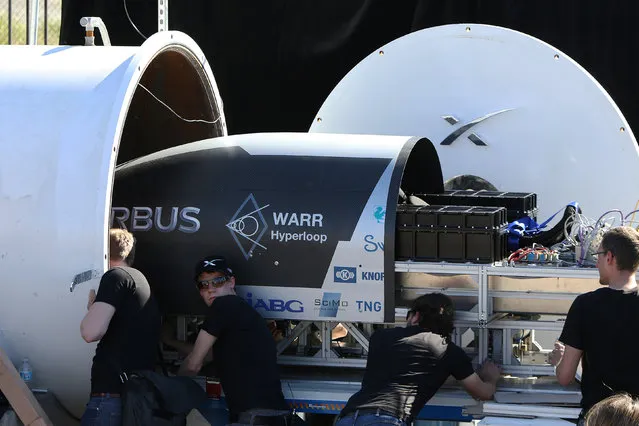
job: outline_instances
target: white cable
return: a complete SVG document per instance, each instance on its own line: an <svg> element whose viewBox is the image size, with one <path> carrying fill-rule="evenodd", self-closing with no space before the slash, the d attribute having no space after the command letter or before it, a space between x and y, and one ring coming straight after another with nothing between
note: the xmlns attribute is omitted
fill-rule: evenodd
<svg viewBox="0 0 639 426"><path fill-rule="evenodd" d="M209 121L201 119L188 119L184 118L177 113L169 106L164 102L154 95L150 90L140 83L137 84L142 88L148 93L157 101L165 107L170 111L177 117L182 120L186 122L193 123L199 122L200 123L211 124L215 124L221 119L221 115L213 121Z"/></svg>
<svg viewBox="0 0 639 426"><path fill-rule="evenodd" d="M123 0L123 4L125 12L126 15L129 21L132 26L140 36L147 40L147 38L138 28L134 23L129 14L127 6L127 0Z"/></svg>
<svg viewBox="0 0 639 426"><path fill-rule="evenodd" d="M624 224L624 217L622 211L614 209L606 212L599 217L596 221L579 214L575 215L573 223L571 225L570 231L567 236L567 240L573 244L576 250L575 257L577 264L582 265L586 264L593 265L595 264L594 254L599 247L604 234L610 229ZM612 213L619 213L619 224L616 223L616 214L612 216Z"/></svg>

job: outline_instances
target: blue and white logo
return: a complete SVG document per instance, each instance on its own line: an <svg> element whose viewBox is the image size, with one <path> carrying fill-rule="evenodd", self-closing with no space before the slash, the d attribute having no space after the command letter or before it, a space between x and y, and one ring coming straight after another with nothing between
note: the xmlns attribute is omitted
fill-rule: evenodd
<svg viewBox="0 0 639 426"><path fill-rule="evenodd" d="M381 312L382 310L382 303L378 301L357 300L356 303L358 312Z"/></svg>
<svg viewBox="0 0 639 426"><path fill-rule="evenodd" d="M364 237L364 243L363 247L366 252L371 253L379 251L384 251L384 244L383 240L376 239L374 235L369 234Z"/></svg>
<svg viewBox="0 0 639 426"><path fill-rule="evenodd" d="M339 283L357 283L357 267L350 267L334 266L334 282Z"/></svg>
<svg viewBox="0 0 639 426"><path fill-rule="evenodd" d="M373 215L378 223L385 223L386 209L382 206L375 206Z"/></svg>
<svg viewBox="0 0 639 426"><path fill-rule="evenodd" d="M258 246L266 251L266 247L259 243L267 230L268 225L261 211L270 205L259 206L252 192L244 201L226 226L229 230L233 238L247 261Z"/></svg>
<svg viewBox="0 0 639 426"><path fill-rule="evenodd" d="M384 272L372 272L368 271L366 272L362 272L361 275L361 280L364 281L384 281Z"/></svg>
<svg viewBox="0 0 639 426"><path fill-rule="evenodd" d="M349 306L347 301L341 301L341 293L325 292L322 297L322 299L315 299L314 302L315 307L319 312L319 317L336 317L339 310L342 310Z"/></svg>
<svg viewBox="0 0 639 426"><path fill-rule="evenodd" d="M267 299L253 297L252 293L248 292L245 299L250 306L257 310L262 310L268 312L279 312L302 313L304 312L304 307L302 302L298 300Z"/></svg>

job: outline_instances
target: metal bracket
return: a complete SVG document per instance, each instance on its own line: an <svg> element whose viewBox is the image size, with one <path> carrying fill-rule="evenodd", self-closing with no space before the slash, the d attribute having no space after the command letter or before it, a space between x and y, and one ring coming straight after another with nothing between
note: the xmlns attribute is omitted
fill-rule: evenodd
<svg viewBox="0 0 639 426"><path fill-rule="evenodd" d="M158 0L158 32L168 31L168 0Z"/></svg>
<svg viewBox="0 0 639 426"><path fill-rule="evenodd" d="M341 323L351 333L354 338L363 348L367 353L369 350L369 341L370 337L367 336L363 333L352 323Z"/></svg>
<svg viewBox="0 0 639 426"><path fill-rule="evenodd" d="M101 276L101 272L94 270L88 270L81 273L75 275L70 285L69 292L73 292L76 286L87 281L97 278Z"/></svg>
<svg viewBox="0 0 639 426"><path fill-rule="evenodd" d="M322 322L316 325L321 329L322 343L322 349L314 356L322 358L338 358L338 357L333 350L332 345L332 335L333 323L329 322Z"/></svg>
<svg viewBox="0 0 639 426"><path fill-rule="evenodd" d="M281 341L277 344L277 355L280 355L293 341L299 337L312 325L312 321L302 321L296 325L289 336L285 339Z"/></svg>

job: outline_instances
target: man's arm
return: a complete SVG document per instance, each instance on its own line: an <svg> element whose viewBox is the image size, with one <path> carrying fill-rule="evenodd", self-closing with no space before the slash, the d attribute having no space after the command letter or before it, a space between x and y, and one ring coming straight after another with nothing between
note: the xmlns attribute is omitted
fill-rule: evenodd
<svg viewBox="0 0 639 426"><path fill-rule="evenodd" d="M585 336L588 332L587 325L587 317L585 313L588 312L587 305L585 306L587 294L576 297L568 312L561 335L560 336L548 358L549 363L556 367L555 373L560 384L567 387L574 379L582 356L584 352L586 340Z"/></svg>
<svg viewBox="0 0 639 426"><path fill-rule="evenodd" d="M169 321L165 321L162 327L161 336L161 341L166 345L176 350L180 356L188 356L193 350L194 344L184 341L178 340L175 336L176 332L175 328ZM209 350L205 358L204 362L211 362L213 359L212 350Z"/></svg>
<svg viewBox="0 0 639 426"><path fill-rule="evenodd" d="M85 341L89 343L101 340L107 331L111 320L123 296L123 279L121 271L109 270L101 277L97 295L93 289L89 290L87 307L88 311L81 323L80 329L81 335Z"/></svg>
<svg viewBox="0 0 639 426"><path fill-rule="evenodd" d="M103 337L107 330L110 322L115 312L116 308L108 303L100 302L90 303L89 310L81 322L81 334L84 340L88 343L98 341Z"/></svg>
<svg viewBox="0 0 639 426"><path fill-rule="evenodd" d="M200 330L192 351L189 354L181 365L177 375L195 376L199 372L209 351L217 340L217 338L204 330Z"/></svg>
<svg viewBox="0 0 639 426"><path fill-rule="evenodd" d="M168 346L176 350L180 356L187 356L193 351L194 345L190 343L171 338L162 338L162 342Z"/></svg>
<svg viewBox="0 0 639 426"><path fill-rule="evenodd" d="M556 375L559 383L563 386L569 385L574 379L580 362L583 355L583 351L574 347L557 342L553 350L549 356L549 361L551 364L556 366Z"/></svg>
<svg viewBox="0 0 639 426"><path fill-rule="evenodd" d="M474 373L461 381L463 386L468 393L476 399L485 400L491 400L496 390L496 385L500 375L499 368L494 363L487 361L481 368L478 373Z"/></svg>

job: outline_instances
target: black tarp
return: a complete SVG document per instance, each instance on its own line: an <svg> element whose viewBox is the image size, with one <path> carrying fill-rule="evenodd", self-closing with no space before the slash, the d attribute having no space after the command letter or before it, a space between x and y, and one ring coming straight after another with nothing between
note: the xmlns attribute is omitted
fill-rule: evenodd
<svg viewBox="0 0 639 426"><path fill-rule="evenodd" d="M351 68L376 48L401 36L420 29L451 23L479 23L503 26L535 36L568 54L594 76L611 95L635 131L639 124L639 112L635 99L638 87L636 56L639 40L633 29L639 14L639 0L416 0L169 0L169 28L189 34L200 45L211 64L223 101L230 134L273 131L307 131L315 114L332 89ZM78 20L83 16L100 16L106 23L113 45L139 45L143 40L129 23L121 0L63 0L61 44L84 44L83 33ZM147 36L157 30L157 0L126 0L133 23Z"/></svg>

